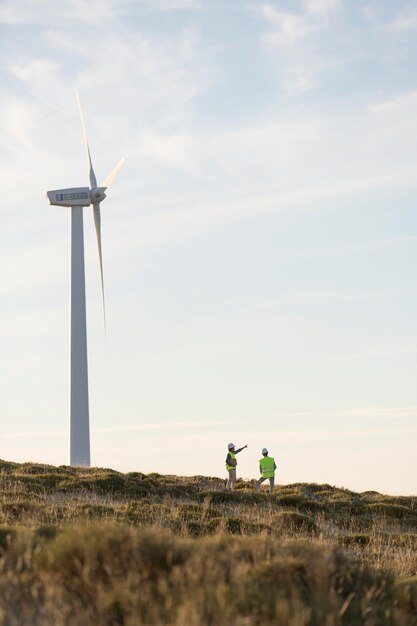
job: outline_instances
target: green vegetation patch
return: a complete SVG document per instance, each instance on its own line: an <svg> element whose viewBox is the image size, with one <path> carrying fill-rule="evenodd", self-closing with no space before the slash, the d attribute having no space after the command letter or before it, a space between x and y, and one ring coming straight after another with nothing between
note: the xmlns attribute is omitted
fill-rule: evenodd
<svg viewBox="0 0 417 626"><path fill-rule="evenodd" d="M57 475L61 475L70 474L77 470L68 466L56 466L41 464L28 463L24 463L18 466L17 475L21 474L38 475L53 474Z"/></svg>
<svg viewBox="0 0 417 626"><path fill-rule="evenodd" d="M351 545L360 546L368 546L371 541L371 537L369 534L361 533L354 534L350 534L344 535L339 537L339 542L346 546L353 546Z"/></svg>
<svg viewBox="0 0 417 626"><path fill-rule="evenodd" d="M111 518L115 516L116 512L114 507L97 504L83 503L78 505L78 507L82 517L86 517L90 519Z"/></svg>
<svg viewBox="0 0 417 626"><path fill-rule="evenodd" d="M305 511L310 512L315 511L319 512L320 511L326 510L326 505L321 502L317 500L313 500L309 499L302 495L289 494L287 495L278 495L274 498L276 502L279 507L292 507Z"/></svg>
<svg viewBox="0 0 417 626"><path fill-rule="evenodd" d="M15 538L16 534L16 529L6 526L0 526L0 550L6 550L9 545L11 541Z"/></svg>
<svg viewBox="0 0 417 626"><path fill-rule="evenodd" d="M388 518L401 519L409 518L417 520L416 512L411 509L407 507L402 505L382 502L378 502L365 505L365 511L372 514L376 513Z"/></svg>
<svg viewBox="0 0 417 626"><path fill-rule="evenodd" d="M313 518L307 515L292 511L279 511L272 516L272 527L281 530L293 531L316 532L318 531L317 525Z"/></svg>
<svg viewBox="0 0 417 626"><path fill-rule="evenodd" d="M387 541L394 547L408 547L413 550L417 550L417 533L395 533L391 534L387 537ZM416 556L416 570L417 568L417 554Z"/></svg>
<svg viewBox="0 0 417 626"><path fill-rule="evenodd" d="M131 501L123 507L122 512L129 521L143 525L152 525L158 522L161 522L170 517L170 507L165 504L139 501Z"/></svg>
<svg viewBox="0 0 417 626"><path fill-rule="evenodd" d="M204 500L208 498L211 502L217 504L221 503L232 504L238 504L251 505L253 506L261 504L267 504L268 500L269 494L265 494L242 490L240 491L202 491L197 496L200 501Z"/></svg>
<svg viewBox="0 0 417 626"><path fill-rule="evenodd" d="M216 624L258 624L264 626L291 623L304 626L321 626L328 624L367 626L371 623L382 624L388 615L390 626L411 626L415 615L416 585L414 578L395 581L390 574L375 571L344 556L339 549L321 542L277 539L271 536L246 537L236 535L207 538L196 532L195 539L183 539L167 532L143 530L121 525L97 525L64 529L39 543L39 532L22 534L18 541L6 542L7 558L1 562L0 595L9 599L2 608L0 624L19 623L46 625L64 623L68 626L107 624L142 624L206 626ZM25 564L23 569L15 566L23 559Z"/></svg>
<svg viewBox="0 0 417 626"><path fill-rule="evenodd" d="M51 525L43 525L35 529L35 537L37 537L43 540L49 540L53 539L57 536L59 532L59 528L57 526Z"/></svg>
<svg viewBox="0 0 417 626"><path fill-rule="evenodd" d="M401 579L395 583L395 602L401 613L414 616L416 618L414 623L417 623L417 575L410 577Z"/></svg>
<svg viewBox="0 0 417 626"><path fill-rule="evenodd" d="M0 509L2 516L10 522L17 521L34 516L38 513L42 511L43 507L38 501L30 500L17 500L15 501L8 501L0 504Z"/></svg>
<svg viewBox="0 0 417 626"><path fill-rule="evenodd" d="M299 507L303 505L305 501L304 496L300 494L288 494L284 495L277 495L275 499L278 505L283 506Z"/></svg>

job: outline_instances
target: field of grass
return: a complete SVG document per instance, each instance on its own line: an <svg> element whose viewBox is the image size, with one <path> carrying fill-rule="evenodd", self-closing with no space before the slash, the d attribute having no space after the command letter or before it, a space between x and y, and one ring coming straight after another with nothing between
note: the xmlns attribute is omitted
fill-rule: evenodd
<svg viewBox="0 0 417 626"><path fill-rule="evenodd" d="M417 626L417 497L388 497L375 492L356 493L328 485L296 484L276 487L274 494L256 492L254 481L238 481L236 491L226 493L222 479L199 476L188 478L136 473L123 474L107 469L79 469L0 461L0 626L273 626Z"/></svg>

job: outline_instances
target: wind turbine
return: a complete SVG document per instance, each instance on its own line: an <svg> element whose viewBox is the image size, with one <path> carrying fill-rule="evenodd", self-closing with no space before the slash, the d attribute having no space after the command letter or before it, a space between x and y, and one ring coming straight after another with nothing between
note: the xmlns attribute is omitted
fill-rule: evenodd
<svg viewBox="0 0 417 626"><path fill-rule="evenodd" d="M90 466L90 444L89 421L87 346L85 280L84 256L83 208L92 205L98 249L104 321L105 325L105 309L101 233L100 203L106 198L105 192L114 180L123 163L123 158L102 183L98 186L92 163L84 119L79 96L76 92L88 162L90 187L80 187L47 191L47 197L50 204L63 207L70 207L71 211L70 312L70 464L74 466Z"/></svg>

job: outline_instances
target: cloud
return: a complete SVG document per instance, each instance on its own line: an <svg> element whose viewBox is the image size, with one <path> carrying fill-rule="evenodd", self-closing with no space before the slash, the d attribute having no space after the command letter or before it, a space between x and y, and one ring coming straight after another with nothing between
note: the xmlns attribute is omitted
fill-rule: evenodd
<svg viewBox="0 0 417 626"><path fill-rule="evenodd" d="M94 132L94 123L98 129L103 143L116 136L126 145L125 134L135 143L139 135L158 129L171 130L185 124L192 101L207 90L214 79L210 54L203 49L198 30L190 26L166 36L119 29L116 24L111 32L105 32L93 22L91 28L96 31L92 41L83 28L69 35L65 30L47 27L42 34L45 50L34 57L20 51L12 52L5 62L9 75L20 82L25 92L12 100L6 89L3 93L2 125L8 148L13 147L13 132L18 140L30 145L61 147L63 140L68 149L72 135L63 123L64 114L76 118L74 90L78 86L82 99L89 133ZM14 121L20 110L28 118ZM57 115L61 116L59 131L52 128L58 120ZM58 145L54 137L58 132L62 138ZM93 116L92 111L100 111L100 117ZM44 135L47 125L50 133ZM132 129L132 118L136 122ZM68 57L72 63L68 67Z"/></svg>
<svg viewBox="0 0 417 626"><path fill-rule="evenodd" d="M281 412L271 415L271 414L244 416L239 417L240 430L242 437L248 436L257 432L257 427L252 427L259 419L265 423L275 422L280 430L280 439L291 440L295 437L299 437L299 430L289 430L285 423L293 427L295 422L299 421L303 425L303 434L308 437L320 438L327 432L331 439L340 438L340 432L332 433L315 429L305 430L306 418L310 428L315 424L319 425L323 421L332 421L336 423L341 423L345 421L393 421L413 419L417 417L417 406L370 406L330 412L305 411ZM150 437L158 437L161 430L177 431L169 435L193 440L201 438L203 429L205 436L211 437L210 433L211 429L224 426L224 422L217 419L203 420L171 420L155 421L111 427L91 428L91 434L107 434L145 432ZM0 439L51 438L68 437L69 430L40 430L24 432L0 432ZM269 427L270 436L274 435L274 430ZM218 440L218 435L213 435L212 440ZM403 433L403 427L395 433ZM198 432L191 432L196 428Z"/></svg>
<svg viewBox="0 0 417 626"><path fill-rule="evenodd" d="M0 143L7 155L4 162L6 168L11 170L11 174L13 177L13 169L10 165L10 155L26 157L30 153L31 159L38 150L37 142L34 139L34 129L38 126L41 119L41 112L38 104L31 102L27 99L15 95L11 95L0 103L0 122L1 136Z"/></svg>
<svg viewBox="0 0 417 626"><path fill-rule="evenodd" d="M139 424L132 424L123 426L96 428L91 428L91 433L95 434L104 433L108 434L115 433L125 433L140 431L160 431L173 430L188 431L193 428L209 428L221 426L222 422L209 420L191 421L159 421L147 422ZM45 437L60 437L69 435L69 431L65 430L50 430L46 431L37 431L0 433L0 439L40 438Z"/></svg>
<svg viewBox="0 0 417 626"><path fill-rule="evenodd" d="M322 256L330 256L353 255L365 252L374 251L389 246L401 246L405 244L414 244L417 240L417 235L409 235L411 236L366 241L342 245L312 248L298 249L289 250L284 253L292 257L305 256L309 257Z"/></svg>
<svg viewBox="0 0 417 626"><path fill-rule="evenodd" d="M100 120L92 116L94 95L88 90L83 102L96 172L101 177L114 164L109 161L103 166L103 154L113 161L126 149L127 163L103 208L104 239L119 271L166 243L199 239L235 222L291 212L315 212L333 206L331 199L415 182L417 143L413 93L373 104L362 116L331 120L308 116L221 133L191 130L178 121L173 130L158 126L146 130L118 117L115 125L127 130L123 138L112 144L113 131L109 131L113 114L104 103L97 102ZM21 248L3 246L3 266L14 267L4 286L14 297L26 280L27 266L36 267L31 286L44 289L47 283L57 285L66 262L66 214L46 206L42 190L72 184L83 184L87 176L82 139L75 99L66 92L66 105L72 116L67 124L65 109L58 114L37 100L18 99L0 104L3 114L0 120L7 143L14 151L14 159L5 159L2 174L5 180L2 210L9 239L14 237ZM291 254L324 255L350 254L393 243L375 240L343 247L302 251ZM37 94L43 95L40 76L56 71L56 64L34 62L29 71L16 61L12 69L30 84L31 71L40 78L32 83ZM49 242L57 241L63 252L52 245L27 247L27 238L35 233L40 236L47 228ZM184 110L183 94L175 104L176 86L170 96L174 109ZM125 111L129 121L136 118L130 107ZM142 106L137 93L131 105ZM137 115L148 115L146 105ZM62 263L50 265L51 257ZM116 98L112 96L109 103L113 108ZM180 188L175 187L177 177L181 180ZM26 185L20 185L23 171ZM18 208L10 213L10 206Z"/></svg>
<svg viewBox="0 0 417 626"><path fill-rule="evenodd" d="M415 30L417 27L417 8L410 6L400 11L396 16L389 24L389 29L396 31L404 31Z"/></svg>
<svg viewBox="0 0 417 626"><path fill-rule="evenodd" d="M333 49L332 54L328 54L324 45L322 33L325 32L330 40L331 36L330 26L334 26L332 18L343 5L339 0L306 0L301 5L299 10L287 11L282 10L270 3L261 4L258 9L260 14L272 28L262 36L261 43L269 50L278 54L284 88L287 92L294 93L305 91L313 87L322 73L339 65L340 61L335 57Z"/></svg>
<svg viewBox="0 0 417 626"><path fill-rule="evenodd" d="M333 289L331 290L317 290L289 291L278 296L274 297L259 297L231 298L221 301L218 300L214 303L200 308L201 311L228 311L232 312L238 309L240 312L253 311L260 311L282 309L295 306L299 312L304 306L315 305L343 305L372 300L378 298L382 298L384 294L376 290L341 290Z"/></svg>
<svg viewBox="0 0 417 626"><path fill-rule="evenodd" d="M340 290L333 289L328 291L313 291L291 292L279 296L275 298L270 298L257 302L256 307L261 309L295 305L312 304L345 304L357 302L382 296L379 292L370 290L364 291Z"/></svg>
<svg viewBox="0 0 417 626"><path fill-rule="evenodd" d="M342 7L342 0L305 0L306 13L312 15L326 15Z"/></svg>
<svg viewBox="0 0 417 626"><path fill-rule="evenodd" d="M417 417L417 406L401 406L397 407L377 406L371 407L364 407L352 409L345 411L336 412L335 417L347 419L370 419L374 420L385 419L405 419Z"/></svg>
<svg viewBox="0 0 417 626"><path fill-rule="evenodd" d="M143 4L148 6L150 10L165 11L188 10L200 10L205 8L205 2L202 0L145 0Z"/></svg>
<svg viewBox="0 0 417 626"><path fill-rule="evenodd" d="M258 416L258 419L267 420L272 420L287 419L304 421L306 417L314 421L320 421L335 420L339 421L348 420L393 420L414 418L417 417L417 406L370 406L366 407L358 407L344 410L328 411L306 411L282 412L271 415L266 414Z"/></svg>
<svg viewBox="0 0 417 626"><path fill-rule="evenodd" d="M209 236L213 231L236 222L258 218L262 215L284 215L289 212L294 213L294 209L302 212L321 211L330 199L371 189L379 189L383 187L396 186L405 180L415 181L416 171L391 177L385 176L358 179L343 183L329 184L317 187L305 187L299 190L285 192L277 190L248 197L238 195L203 199L197 196L193 200L189 197L184 197L183 208L179 209L172 206L167 211L160 207L152 214L129 216L129 233L123 220L112 220L113 254L119 256L121 265L125 264L132 254L140 250L143 255L170 242L188 241ZM333 250L326 250L325 254L332 254ZM345 250L345 254L353 251ZM160 202L165 202L161 197Z"/></svg>
<svg viewBox="0 0 417 626"><path fill-rule="evenodd" d="M145 160L144 169L148 184L154 174L148 175L151 169L156 170L155 163L166 164L166 168L178 167L186 172L189 137L187 130L194 100L208 89L214 79L211 55L203 46L198 30L188 26L165 34L157 33L146 34L140 30L120 27L117 22L106 37L96 23L68 32L53 28L47 18L44 31L34 28L33 39L43 39L33 55L30 34L27 48L8 49L4 56L4 70L0 108L1 175L3 179L3 204L24 206L30 193L40 194L43 202L43 189L85 184L87 178L81 130L75 97L75 86L80 90L95 168L99 177L103 177L123 154L128 157L128 167L138 167L137 161ZM7 225L13 224L14 217L8 213ZM24 171L25 185L20 184Z"/></svg>
<svg viewBox="0 0 417 626"><path fill-rule="evenodd" d="M60 64L49 59L25 59L25 61L19 61L21 62L11 64L9 70L11 74L30 88L36 93L46 84L55 85L59 76Z"/></svg>
<svg viewBox="0 0 417 626"><path fill-rule="evenodd" d="M12 0L3 0L0 5L0 23L11 25L34 23L44 23L52 19L86 22L93 20L114 18L120 16L126 16L140 13L161 12L182 11L186 10L193 11L198 11L205 7L203 0L62 0L58 3L53 0L22 0L17 3Z"/></svg>
<svg viewBox="0 0 417 626"><path fill-rule="evenodd" d="M396 157L397 162L402 159L405 161L403 167L407 167L406 163L413 164L416 158L417 126L417 89L408 91L394 92L391 97L370 103L368 109L371 126L376 141L380 142L380 150L384 150L385 158L389 158L390 154ZM391 166L395 167L394 158Z"/></svg>
<svg viewBox="0 0 417 626"><path fill-rule="evenodd" d="M115 17L116 15L125 14L130 4L130 0L62 0L58 4L52 0L26 0L16 3L11 0L4 0L0 6L0 23L11 25L31 23L44 23L56 19L65 19L73 21L88 21L95 19Z"/></svg>
<svg viewBox="0 0 417 626"><path fill-rule="evenodd" d="M376 114L387 114L403 116L405 114L414 114L417 118L417 90L413 90L411 91L397 94L393 98L376 102L370 104L369 108L371 113Z"/></svg>
<svg viewBox="0 0 417 626"><path fill-rule="evenodd" d="M260 5L259 10L260 14L273 26L273 30L265 36L264 40L266 44L283 48L291 46L313 34L318 32L325 28L327 24L326 18L342 6L340 0L306 0L301 7L300 11L289 12L278 9L275 5L268 3Z"/></svg>
<svg viewBox="0 0 417 626"><path fill-rule="evenodd" d="M260 11L263 17L273 26L273 30L266 34L263 38L265 45L273 47L285 48L298 42L316 30L314 24L304 15L300 15L284 12L277 9L272 5L266 4L261 7Z"/></svg>
<svg viewBox="0 0 417 626"><path fill-rule="evenodd" d="M376 31L381 31L385 38L385 42L389 42L387 35L406 36L414 31L417 27L417 8L412 3L408 3L407 7L405 3L372 2L366 3L360 9L361 14L365 17ZM403 5L398 11L398 5Z"/></svg>

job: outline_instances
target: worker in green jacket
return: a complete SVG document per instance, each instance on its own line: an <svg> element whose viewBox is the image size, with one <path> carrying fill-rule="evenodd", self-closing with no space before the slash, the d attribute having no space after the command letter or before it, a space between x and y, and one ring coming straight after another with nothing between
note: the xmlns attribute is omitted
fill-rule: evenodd
<svg viewBox="0 0 417 626"><path fill-rule="evenodd" d="M228 472L228 479L226 485L226 490L233 490L235 485L236 479L236 472L237 460L235 457L238 453L247 448L247 445L243 446L242 448L236 449L234 443L228 443L228 453L226 459L226 469Z"/></svg>
<svg viewBox="0 0 417 626"><path fill-rule="evenodd" d="M261 489L261 484L267 479L269 479L270 485L270 492L272 493L274 489L275 477L275 471L277 468L274 458L268 456L268 450L265 448L263 448L262 453L263 457L259 461L259 468L261 476L257 482L257 489L259 493Z"/></svg>

